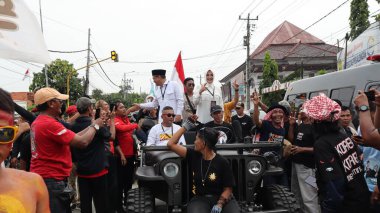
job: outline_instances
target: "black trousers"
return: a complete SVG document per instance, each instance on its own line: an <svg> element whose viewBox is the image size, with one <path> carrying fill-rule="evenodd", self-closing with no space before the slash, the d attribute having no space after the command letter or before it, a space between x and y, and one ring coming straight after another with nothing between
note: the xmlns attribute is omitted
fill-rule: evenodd
<svg viewBox="0 0 380 213"><path fill-rule="evenodd" d="M118 170L118 181L119 187L118 185L119 190L118 203L119 208L122 207L123 198L126 198L128 190L132 188L134 173L135 168L134 164L135 160L135 156L126 158L127 162L127 164L123 166L121 163L120 157L117 161L118 167L117 172Z"/></svg>
<svg viewBox="0 0 380 213"><path fill-rule="evenodd" d="M118 206L118 186L117 167L117 159L114 155L110 154L111 155L108 155L109 168L108 172L107 177L109 200L109 212L112 213L113 213L117 210Z"/></svg>
<svg viewBox="0 0 380 213"><path fill-rule="evenodd" d="M97 213L108 213L108 195L107 174L99 177L93 178L84 178L78 177L79 192L80 196L80 201L81 213L92 213L92 200L93 200L96 212Z"/></svg>
<svg viewBox="0 0 380 213"><path fill-rule="evenodd" d="M210 213L213 206L217 204L219 197L215 196L194 196L189 202L187 206L187 212L192 213ZM240 208L238 204L234 198L233 198L226 204L225 204L222 210L222 213L235 213L240 212Z"/></svg>

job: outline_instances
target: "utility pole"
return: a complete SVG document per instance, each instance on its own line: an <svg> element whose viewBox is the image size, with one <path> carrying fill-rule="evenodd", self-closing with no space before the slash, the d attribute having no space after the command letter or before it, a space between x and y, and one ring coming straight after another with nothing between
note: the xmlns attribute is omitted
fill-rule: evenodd
<svg viewBox="0 0 380 213"><path fill-rule="evenodd" d="M196 78L199 78L200 82L200 85L202 85L202 77L203 79L202 74L200 74L199 77Z"/></svg>
<svg viewBox="0 0 380 213"><path fill-rule="evenodd" d="M347 32L345 36L345 42L346 40L345 44L345 48L344 63L344 69L348 68L347 67L347 44L350 37L350 36Z"/></svg>
<svg viewBox="0 0 380 213"><path fill-rule="evenodd" d="M241 16L239 16L239 20L246 20L247 22L247 34L248 35L244 36L244 46L248 47L247 48L246 68L244 75L246 94L246 108L249 109L250 109L250 87L249 83L250 69L251 65L250 64L250 45L251 31L251 27L250 22L251 20L253 21L258 20L258 15L257 17L253 19L250 19L250 14L249 12L247 18L241 18Z"/></svg>
<svg viewBox="0 0 380 213"><path fill-rule="evenodd" d="M126 99L127 92L128 94L130 90L131 92L134 88L130 85L134 82L133 81L132 79L126 79L126 74L128 73L124 73L124 79L122 81L123 94L123 98ZM141 92L141 86L140 88L140 94Z"/></svg>
<svg viewBox="0 0 380 213"><path fill-rule="evenodd" d="M89 75L90 59L90 51L91 47L90 38L91 35L90 31L90 27L88 30L88 42L87 57L87 61L86 74L85 85L84 83L85 94L88 95L89 93Z"/></svg>

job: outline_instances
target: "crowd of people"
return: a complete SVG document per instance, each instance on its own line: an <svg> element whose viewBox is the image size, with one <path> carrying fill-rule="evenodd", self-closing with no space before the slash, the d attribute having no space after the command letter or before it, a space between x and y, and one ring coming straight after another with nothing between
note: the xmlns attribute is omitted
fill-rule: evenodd
<svg viewBox="0 0 380 213"><path fill-rule="evenodd" d="M233 100L229 102L223 101L221 89L214 81L214 71L206 71L206 83L196 87L193 77L184 79L184 93L176 81L167 80L165 70L152 70L152 76L156 87L152 96L148 96L145 102L126 107L120 99L108 103L104 100L96 100L83 96L66 109L66 101L70 98L52 88L40 88L34 95L35 111L29 112L13 102L7 92L0 88L0 163L4 162L10 154L10 166L20 170L0 167L0 208L7 211L27 209L32 212L43 212L66 213L75 208L80 208L81 212L92 212L93 206L98 213L125 212L127 192L132 188L139 144L147 146L166 146L190 163L192 172L192 197L187 206L188 212L203 212L222 213L237 212L239 208L232 192L235 182L228 161L214 150L217 143L248 143L264 141L284 143L284 149L275 150L266 148L251 150L253 154L262 154L284 170L283 174L276 176L264 176L263 185L278 184L289 187L300 203L302 212L380 212L378 183L380 159L380 92L375 90L375 100L369 100L361 90L354 101L359 117L359 126L356 130L352 123L353 113L348 106L342 106L338 100L332 100L322 94L306 101L295 110L286 100L267 107L255 91L250 98L254 104L253 109L246 109L244 103L239 102L239 86L235 81L232 85ZM185 131L197 131L193 149L182 146L189 143L184 136ZM15 126L13 117L15 110L21 117ZM260 117L260 110L267 112L264 117ZM257 128L257 134L250 130Z"/></svg>

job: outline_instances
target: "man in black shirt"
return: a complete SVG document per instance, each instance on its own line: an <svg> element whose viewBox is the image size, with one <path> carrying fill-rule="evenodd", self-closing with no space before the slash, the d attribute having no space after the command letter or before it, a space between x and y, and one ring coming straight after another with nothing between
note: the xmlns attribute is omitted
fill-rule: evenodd
<svg viewBox="0 0 380 213"><path fill-rule="evenodd" d="M204 124L204 127L208 127L213 128L221 132L218 139L218 143L232 143L236 142L234 140L235 138L232 125L227 123L223 121L223 110L221 106L217 105L213 106L212 106L210 111L212 118L213 116L213 121L207 122L209 123Z"/></svg>
<svg viewBox="0 0 380 213"><path fill-rule="evenodd" d="M244 138L248 136L251 136L251 132L250 131L253 126L253 122L252 118L244 113L244 103L241 102L237 103L235 109L237 113L237 115L234 115L232 118L233 123L235 120L239 122L242 128L242 137Z"/></svg>
<svg viewBox="0 0 380 213"><path fill-rule="evenodd" d="M357 147L351 139L344 133L340 132L339 120L341 111L341 107L323 94L315 97L310 100L305 102L303 106L306 114L315 121L313 123L313 128L317 136L314 146L314 153L316 165L316 175L318 190L318 194L322 212L369 212L369 191L364 176L364 170L357 151Z"/></svg>
<svg viewBox="0 0 380 213"><path fill-rule="evenodd" d="M314 140L315 136L312 125L311 120L301 109L298 116L302 122L297 127L296 121L294 117L289 118L290 125L289 126L289 139L292 143L291 153L292 157L291 190L299 201L301 208L302 212L309 213L315 212L319 212L320 206L319 208L317 189L315 181L315 165L313 151Z"/></svg>
<svg viewBox="0 0 380 213"><path fill-rule="evenodd" d="M82 212L92 212L92 202L93 200L96 212L107 212L109 207L108 206L107 173L108 175L108 163L106 154L104 141L109 139L111 135L110 131L104 127L94 127L98 129L91 143L86 147L81 149L79 148L72 148L73 155L77 161L77 169L80 200L80 205ZM92 122L92 116L93 110L91 100L85 97L80 97L76 103L78 112L80 113L80 117L77 118L71 128L75 133L80 132L90 126Z"/></svg>

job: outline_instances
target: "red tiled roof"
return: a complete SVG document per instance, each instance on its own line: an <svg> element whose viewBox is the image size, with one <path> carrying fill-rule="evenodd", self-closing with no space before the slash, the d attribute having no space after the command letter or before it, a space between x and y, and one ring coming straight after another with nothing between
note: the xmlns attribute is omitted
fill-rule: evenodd
<svg viewBox="0 0 380 213"><path fill-rule="evenodd" d="M271 58L276 60L289 58L306 57L304 58L325 57L335 57L338 51L338 47L332 45L326 44L305 44L300 43L296 44L287 44L275 45L271 45L265 49L265 51L260 52L253 57L250 58L258 60L263 59L266 51L270 52Z"/></svg>
<svg viewBox="0 0 380 213"><path fill-rule="evenodd" d="M251 57L252 58L264 50L268 47L272 45L287 44L295 44L299 43L308 44L325 44L323 41L316 37L305 31L287 21L285 21L281 24L270 33L268 35L252 54Z"/></svg>

